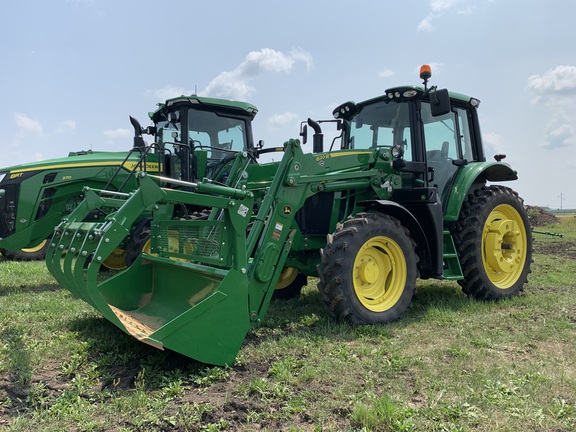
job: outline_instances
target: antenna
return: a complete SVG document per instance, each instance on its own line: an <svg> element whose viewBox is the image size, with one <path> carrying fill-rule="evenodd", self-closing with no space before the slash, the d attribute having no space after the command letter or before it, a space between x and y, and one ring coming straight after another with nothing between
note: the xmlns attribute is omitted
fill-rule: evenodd
<svg viewBox="0 0 576 432"><path fill-rule="evenodd" d="M197 95L197 86L195 83L194 90L194 94Z"/></svg>

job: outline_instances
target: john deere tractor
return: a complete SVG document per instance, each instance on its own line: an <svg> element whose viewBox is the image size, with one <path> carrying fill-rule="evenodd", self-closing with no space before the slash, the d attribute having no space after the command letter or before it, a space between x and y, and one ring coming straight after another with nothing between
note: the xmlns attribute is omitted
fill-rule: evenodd
<svg viewBox="0 0 576 432"><path fill-rule="evenodd" d="M518 174L498 156L487 162L482 143L477 112L480 100L427 85L431 70L425 65L421 71L423 86L392 87L382 95L360 103L346 102L333 111L340 138L325 146L320 122L309 119L301 129L302 141L293 139L285 142L281 162L254 165L244 151L236 153L226 186L207 179L189 182L143 172L135 173L138 189L126 195L110 197L106 192L85 187L85 200L57 226L47 256L48 267L59 283L100 311L112 323L139 340L160 349L170 349L207 363L232 365L248 331L263 320L278 282L283 280L293 290L309 276L319 277L318 287L328 309L335 318L361 324L386 323L399 318L411 304L417 278L432 278L458 281L465 293L477 299L501 299L521 292L531 269L532 243L527 216L520 198L511 188L491 183L515 180ZM143 214L150 214L150 243L130 267L107 278L99 274L100 265L122 242ZM176 207L201 206L212 209L204 220L174 217ZM111 209L103 221L87 222L88 215L103 208ZM314 130L312 149L306 146L309 127Z"/></svg>
<svg viewBox="0 0 576 432"><path fill-rule="evenodd" d="M105 190L109 193L130 192L137 186L133 173L140 170L184 181L192 181L206 177L225 182L227 175L227 167L238 150L253 154L254 148L251 130L251 122L258 111L255 107L247 103L193 96L187 97L172 98L159 105L157 110L149 114L153 125L143 129L135 118L130 118L135 131L134 148L125 152L104 152L90 151L72 152L65 158L48 160L0 169L0 250L5 257L12 259L43 259L48 245L48 239L63 216L70 213L84 198L82 188L88 186ZM103 263L105 267L116 269L125 268L127 243L123 242ZM87 220L95 221L102 220L106 212L101 209L86 216ZM153 135L154 145L146 146L142 134Z"/></svg>

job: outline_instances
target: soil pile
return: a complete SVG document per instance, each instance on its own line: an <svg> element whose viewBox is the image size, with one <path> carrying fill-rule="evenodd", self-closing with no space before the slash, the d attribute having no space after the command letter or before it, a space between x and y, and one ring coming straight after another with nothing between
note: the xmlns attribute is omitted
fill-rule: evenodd
<svg viewBox="0 0 576 432"><path fill-rule="evenodd" d="M558 217L540 207L526 205L525 208L526 208L531 226L542 226L560 223Z"/></svg>

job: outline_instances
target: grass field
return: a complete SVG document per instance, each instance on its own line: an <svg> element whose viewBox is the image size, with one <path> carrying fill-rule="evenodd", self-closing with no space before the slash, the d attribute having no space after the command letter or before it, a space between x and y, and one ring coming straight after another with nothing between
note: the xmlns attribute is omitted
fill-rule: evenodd
<svg viewBox="0 0 576 432"><path fill-rule="evenodd" d="M0 262L0 430L13 431L240 431L576 431L576 217L564 214L559 224L537 228L566 235L562 238L536 234L533 270L524 294L502 302L478 302L465 297L456 283L420 281L411 307L401 320L390 325L354 327L331 320L312 280L299 299L272 303L265 324L249 333L233 368L209 367L172 352L161 352L128 337L84 303L58 287L42 263Z"/></svg>

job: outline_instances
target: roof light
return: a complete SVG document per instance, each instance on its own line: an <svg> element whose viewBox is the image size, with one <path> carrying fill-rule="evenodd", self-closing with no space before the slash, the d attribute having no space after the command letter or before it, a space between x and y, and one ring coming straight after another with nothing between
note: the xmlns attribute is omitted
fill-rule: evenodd
<svg viewBox="0 0 576 432"><path fill-rule="evenodd" d="M430 65L426 64L425 64L420 67L420 78L424 80L429 80L427 79L431 78L431 69Z"/></svg>
<svg viewBox="0 0 576 432"><path fill-rule="evenodd" d="M420 71L420 77L423 81L424 89L427 93L428 91L428 81L431 77L432 74L430 65L426 64L425 64L421 66Z"/></svg>
<svg viewBox="0 0 576 432"><path fill-rule="evenodd" d="M471 98L469 102L471 106L477 108L480 104L480 100L479 100L475 98Z"/></svg>
<svg viewBox="0 0 576 432"><path fill-rule="evenodd" d="M403 93L403 96L407 98L414 97L417 93L417 91L415 90L408 90Z"/></svg>
<svg viewBox="0 0 576 432"><path fill-rule="evenodd" d="M356 106L354 102L350 101L349 101L342 104L334 109L333 114L334 118L338 119L339 118L350 118L356 111Z"/></svg>
<svg viewBox="0 0 576 432"><path fill-rule="evenodd" d="M387 94L387 96L389 99L393 99L394 96L392 92L391 92Z"/></svg>

